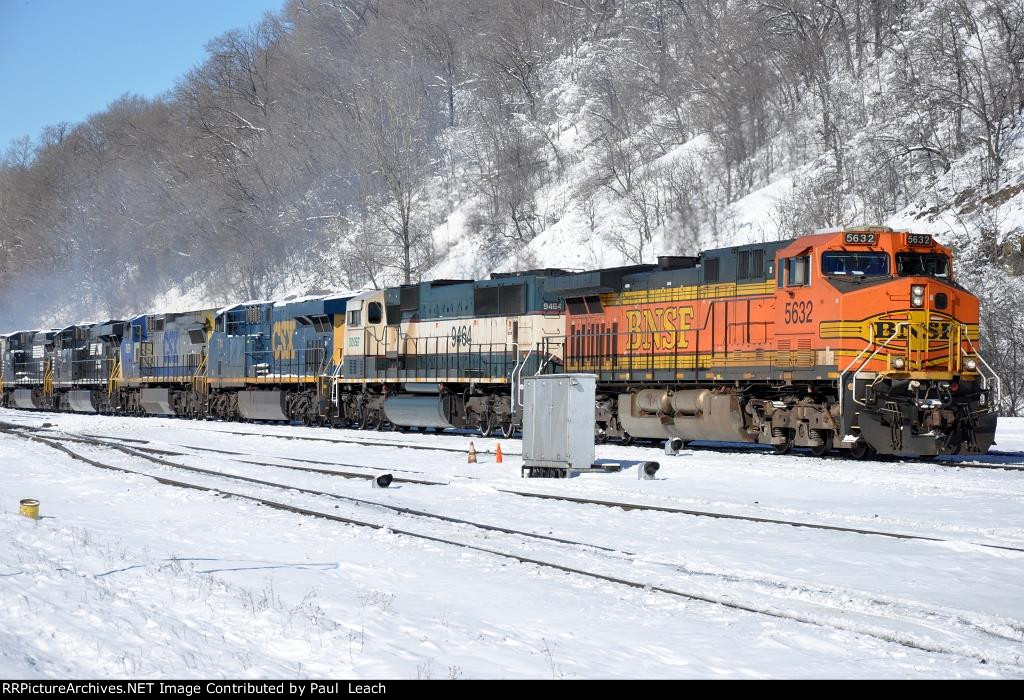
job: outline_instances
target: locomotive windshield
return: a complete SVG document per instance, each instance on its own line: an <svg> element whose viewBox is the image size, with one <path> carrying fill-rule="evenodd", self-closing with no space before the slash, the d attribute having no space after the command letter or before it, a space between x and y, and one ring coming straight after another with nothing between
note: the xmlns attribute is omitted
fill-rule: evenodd
<svg viewBox="0 0 1024 700"><path fill-rule="evenodd" d="M822 272L827 275L872 276L889 275L889 254L879 252L845 251L830 251L824 253L822 257Z"/></svg>
<svg viewBox="0 0 1024 700"><path fill-rule="evenodd" d="M949 260L947 256L941 254L927 253L898 253L896 257L897 271L900 276L929 276L939 278L949 278Z"/></svg>

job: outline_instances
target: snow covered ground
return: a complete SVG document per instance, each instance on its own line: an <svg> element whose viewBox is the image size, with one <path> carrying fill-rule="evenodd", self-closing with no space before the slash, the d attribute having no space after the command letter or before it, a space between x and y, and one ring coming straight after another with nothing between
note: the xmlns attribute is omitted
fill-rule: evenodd
<svg viewBox="0 0 1024 700"><path fill-rule="evenodd" d="M283 511L240 498L167 486L147 477L98 469L43 444L0 433L0 676L290 677L331 676L418 678L742 677L1024 677L1024 550L1024 522L1024 471L957 467L957 462L856 462L799 455L776 457L758 449L692 449L672 458L651 447L600 446L597 457L627 464L625 471L560 480L520 480L520 442L503 440L504 464L494 463L494 439L172 420L2 412L0 421L147 441L133 444L174 453L158 459L349 498L341 499L183 471L130 454L88 444L65 443L67 447L105 464L383 526L379 530ZM929 537L930 541L530 498L506 493L510 489ZM992 461L1024 467L1024 419L1004 419ZM375 490L368 481L294 468L399 476L441 485L403 482ZM522 532L504 533L366 504L365 500ZM43 518L35 522L17 515L18 499L39 498ZM649 458L662 462L657 481L637 481L636 463ZM482 452L476 465L465 463L470 440ZM537 561L604 577L569 573ZM425 533L442 543L395 532Z"/></svg>

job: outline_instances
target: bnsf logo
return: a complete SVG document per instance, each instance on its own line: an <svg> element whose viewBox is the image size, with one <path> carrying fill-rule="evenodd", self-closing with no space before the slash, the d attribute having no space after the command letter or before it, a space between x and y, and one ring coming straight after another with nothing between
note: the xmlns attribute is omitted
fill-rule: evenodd
<svg viewBox="0 0 1024 700"><path fill-rule="evenodd" d="M897 334L898 327L898 337L905 338L909 329L911 338L919 338L924 336L924 331L919 326L899 326L897 321L879 321L873 323L875 339L888 339ZM952 324L941 322L929 322L927 329L927 340L949 340Z"/></svg>

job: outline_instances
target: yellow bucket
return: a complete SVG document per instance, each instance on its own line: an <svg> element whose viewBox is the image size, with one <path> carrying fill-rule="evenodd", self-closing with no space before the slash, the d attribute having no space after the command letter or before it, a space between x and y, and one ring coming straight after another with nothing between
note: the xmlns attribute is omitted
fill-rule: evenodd
<svg viewBox="0 0 1024 700"><path fill-rule="evenodd" d="M25 516L34 519L39 519L39 510L40 502L35 499L22 499L20 502L20 513Z"/></svg>

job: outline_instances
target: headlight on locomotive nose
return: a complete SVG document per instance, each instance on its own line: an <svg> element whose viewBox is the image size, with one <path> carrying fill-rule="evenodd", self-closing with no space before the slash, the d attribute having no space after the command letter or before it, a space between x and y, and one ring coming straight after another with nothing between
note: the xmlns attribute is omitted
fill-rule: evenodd
<svg viewBox="0 0 1024 700"><path fill-rule="evenodd" d="M912 285L911 290L911 306L918 309L924 305L924 299L925 289L924 285Z"/></svg>
<svg viewBox="0 0 1024 700"><path fill-rule="evenodd" d="M977 370L977 361L973 358L969 357L964 360L963 365L966 370L972 372Z"/></svg>
<svg viewBox="0 0 1024 700"><path fill-rule="evenodd" d="M905 359L902 357L896 357L891 359L891 364L892 368L898 370L903 370L906 365Z"/></svg>

